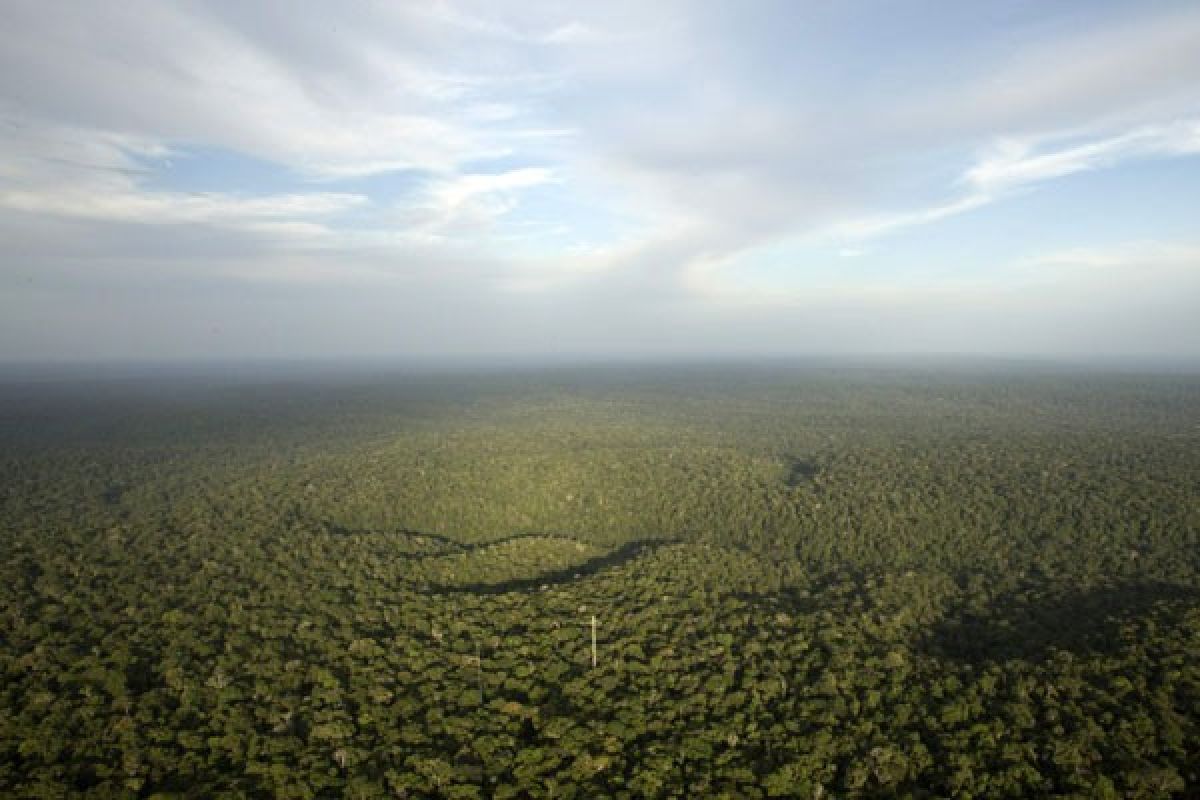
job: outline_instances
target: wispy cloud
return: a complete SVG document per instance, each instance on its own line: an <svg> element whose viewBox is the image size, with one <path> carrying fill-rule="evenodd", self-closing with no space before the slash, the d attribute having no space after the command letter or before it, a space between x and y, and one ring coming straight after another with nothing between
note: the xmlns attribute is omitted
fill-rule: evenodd
<svg viewBox="0 0 1200 800"><path fill-rule="evenodd" d="M540 38L544 42L559 45L585 45L591 43L602 43L609 40L610 36L603 33L595 28L582 23L576 19L556 27Z"/></svg>
<svg viewBox="0 0 1200 800"><path fill-rule="evenodd" d="M1106 273L1115 274L1132 283L1145 283L1164 278L1167 273L1190 275L1196 283L1200 283L1200 242L1169 242L1146 240L1119 243L1102 248L1084 246L1035 254L1021 260L1013 269L1037 281L1058 280Z"/></svg>
<svg viewBox="0 0 1200 800"><path fill-rule="evenodd" d="M857 240L869 239L910 227L929 224L979 208L994 200L991 195L983 193L975 193L947 203L913 211L885 214L846 221L834 225L826 231L826 235L836 239Z"/></svg>
<svg viewBox="0 0 1200 800"><path fill-rule="evenodd" d="M1129 160L1186 155L1200 153L1200 120L1189 120L1165 125L1142 126L1118 135L1096 138L1065 146L1054 147L1053 142L1043 143L1036 141L1008 139L998 142L991 153L967 171L963 178L965 183L980 193L994 194L1015 188L1077 173L1114 166Z"/></svg>
<svg viewBox="0 0 1200 800"><path fill-rule="evenodd" d="M165 192L125 192L98 194L88 189L78 190L58 186L51 191L11 191L0 193L0 206L23 212L147 224L214 223L233 223L320 217L347 210L364 202L364 197L348 194L322 193L244 197L220 193L184 194Z"/></svg>
<svg viewBox="0 0 1200 800"><path fill-rule="evenodd" d="M1004 198L1016 190L1079 173L1115 167L1130 161L1200 154L1200 120L1187 120L1158 126L1142 126L1121 134L1088 138L1070 136L1073 143L1062 145L1063 135L1049 135L1032 140L1001 139L992 144L981 158L964 171L958 182L969 190L962 196L944 203L909 211L884 213L842 221L825 228L823 235L840 240L867 240L912 227L932 224L951 217L976 210Z"/></svg>
<svg viewBox="0 0 1200 800"><path fill-rule="evenodd" d="M317 191L301 193L247 195L228 192L180 192L146 189L142 181L155 164L173 155L168 145L120 134L45 124L32 129L8 119L0 127L0 147L11 156L0 164L0 209L31 214L146 225L179 224L205 224L239 226L290 238L323 230L313 222L364 205L368 199L361 194Z"/></svg>
<svg viewBox="0 0 1200 800"><path fill-rule="evenodd" d="M497 222L517 207L522 191L557 181L554 171L544 167L527 167L496 173L471 173L439 177L430 180L416 203L400 209L401 219L408 221L407 236L423 240L438 240L450 237L476 239L492 234Z"/></svg>
<svg viewBox="0 0 1200 800"><path fill-rule="evenodd" d="M496 194L507 194L522 189L547 183L555 179L552 170L541 167L528 167L500 173L479 173L459 175L451 179L438 182L432 188L431 193L437 200L439 205L451 209L459 206L471 199L481 196Z"/></svg>
<svg viewBox="0 0 1200 800"><path fill-rule="evenodd" d="M453 169L466 161L508 153L502 120L519 121L525 93L538 91L527 69L495 71L470 67L472 58L512 48L504 25L442 3L419 7L364 8L341 19L336 37L325 22L268 3L259 8L166 6L134 0L118 9L84 6L67 11L27 2L10 3L0 39L0 94L36 117L68 119L99 130L118 128L135 135L163 140L196 141L276 161L317 177L343 178L403 169ZM429 47L445 47L448 58L426 56ZM422 47L405 47L416 38Z"/></svg>
<svg viewBox="0 0 1200 800"><path fill-rule="evenodd" d="M498 5L475 1L355 5L315 16L282 2L63 6L13 0L0 13L0 288L24 290L50 274L58 287L128 286L163 275L237 293L247 280L279 299L292 279L314 317L339 292L348 329L360 323L350 308L363 290L411 327L387 329L396 348L538 347L546 338L529 319L553 326L556 341L603 349L618 317L631 317L624 347L692 331L691 348L717 347L731 326L757 329L738 299L755 292L763 307L822 294L828 302L813 314L861 321L896 297L933 312L962 285L912 297L914 270L892 259L905 243L941 266L927 273L994 276L993 295L1015 292L1030 275L955 241L952 220L970 215L973 230L1002 240L1009 220L1021 218L1030 252L1066 252L1064 241L1100 258L1103 233L1020 216L1041 197L1069 198L1072 176L1110 170L1114 182L1169 158L1194 178L1200 146L1200 9L1187 2L1096 9L1086 3L1029 4L1000 13L974 8L947 13L877 4L870 14L771 0L752 9L682 1ZM1199 198L1185 174L1154 199L1167 213L1127 221L1126 238L1170 244ZM1159 252L1151 274L1183 297L1190 261ZM773 282L742 279L765 251ZM1097 214L1116 197L1073 198ZM446 324L457 308L471 308L473 325ZM789 269L790 248L819 269ZM11 291L0 303L0 315L25 301ZM357 341L383 340L364 321Z"/></svg>

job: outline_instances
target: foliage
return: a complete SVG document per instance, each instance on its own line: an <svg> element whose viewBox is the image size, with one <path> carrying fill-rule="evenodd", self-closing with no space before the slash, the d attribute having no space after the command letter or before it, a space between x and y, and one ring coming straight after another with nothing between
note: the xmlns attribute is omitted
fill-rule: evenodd
<svg viewBox="0 0 1200 800"><path fill-rule="evenodd" d="M0 791L17 796L492 797L1163 797L1200 788L1200 380L1177 376L742 368L421 376L325 381L0 386L0 632ZM598 667L591 668L590 617L598 617Z"/></svg>

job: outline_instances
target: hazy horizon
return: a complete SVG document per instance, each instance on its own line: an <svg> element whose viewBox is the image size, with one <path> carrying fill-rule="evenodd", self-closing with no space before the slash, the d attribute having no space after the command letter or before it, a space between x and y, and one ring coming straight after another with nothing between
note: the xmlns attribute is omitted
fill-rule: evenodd
<svg viewBox="0 0 1200 800"><path fill-rule="evenodd" d="M1200 354L1200 8L1193 3L821 4L448 2L339 7L224 3L49 4L17 0L0 7L0 365L272 362L455 365L946 359L1197 369Z"/></svg>
<svg viewBox="0 0 1200 800"><path fill-rule="evenodd" d="M793 375L831 373L896 374L946 376L989 375L1014 377L1086 375L1103 376L1130 375L1190 377L1200 375L1200 360L1143 356L1112 356L1072 357L928 353L888 354L726 355L560 356L493 354L463 356L315 357L211 357L55 359L0 360L0 384L38 383L44 381L87 384L93 381L162 381L202 379L224 384L282 380L317 385L327 380L356 382L405 378L504 375L511 377L624 374L646 378L704 372L726 378L760 374Z"/></svg>

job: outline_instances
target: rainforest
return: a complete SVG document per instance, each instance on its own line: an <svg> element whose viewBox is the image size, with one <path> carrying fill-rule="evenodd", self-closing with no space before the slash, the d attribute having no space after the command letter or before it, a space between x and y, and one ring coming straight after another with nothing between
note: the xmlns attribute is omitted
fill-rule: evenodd
<svg viewBox="0 0 1200 800"><path fill-rule="evenodd" d="M0 794L29 798L773 798L1166 798L1200 793L1200 375L1028 365L785 364L410 370L143 371L137 374L7 374L0 389Z"/></svg>

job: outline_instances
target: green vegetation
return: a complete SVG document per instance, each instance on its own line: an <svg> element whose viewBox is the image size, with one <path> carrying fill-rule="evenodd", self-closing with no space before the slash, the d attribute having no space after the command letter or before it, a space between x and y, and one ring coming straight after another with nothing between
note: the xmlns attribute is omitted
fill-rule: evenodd
<svg viewBox="0 0 1200 800"><path fill-rule="evenodd" d="M744 368L567 372L231 383L160 380L0 386L0 793L25 797L953 797L1161 798L1200 790L1200 379L1174 376ZM591 668L591 615L598 617L598 667Z"/></svg>

